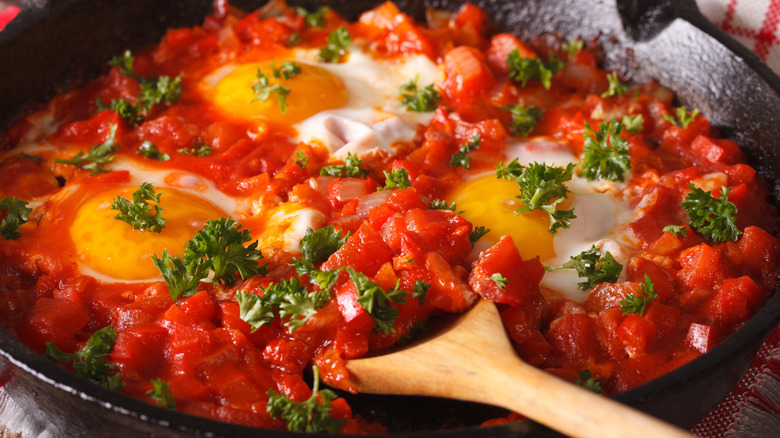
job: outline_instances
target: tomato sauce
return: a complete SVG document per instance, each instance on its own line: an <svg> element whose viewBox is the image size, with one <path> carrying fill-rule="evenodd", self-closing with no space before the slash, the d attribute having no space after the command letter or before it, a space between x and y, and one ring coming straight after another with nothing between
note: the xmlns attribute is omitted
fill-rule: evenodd
<svg viewBox="0 0 780 438"><path fill-rule="evenodd" d="M99 108L120 97L134 102L144 84L115 67L83 88L55 98L49 106L54 129L36 134L40 120L22 119L4 135L21 147L30 136L53 145L31 159L11 149L0 166L0 195L33 201L32 219L20 227L21 239L0 239L0 308L4 329L41 354L50 342L67 354L80 350L95 331L111 326L117 335L106 361L116 367L125 394L149 402L154 378L167 382L177 410L223 421L284 430L290 426L269 411L269 389L300 403L311 397L310 370L316 364L322 381L347 391L353 390L344 361L410 341L430 317L466 311L477 297L494 301L519 356L531 364L574 382L587 370L607 395L631 389L701 356L751 318L777 287L780 249L776 208L768 203L769 190L733 141L720 139L704 115L694 114L685 128L674 123L673 93L657 84L634 85L628 94L603 97L611 80L597 65L594 47L567 54L560 42L532 45L506 33L491 34L487 15L470 3L455 13L433 15L428 27L416 22L388 1L351 24L329 11L320 26L309 26L301 14L283 5L249 13L222 4L199 27L169 30L160 43L134 55L133 68L138 77L182 76L182 96L176 103L153 105L140 123L129 123L116 110ZM296 252L260 247L269 271L226 285L201 281L195 292L173 298L165 281L109 282L84 272L66 232L78 206L96 187L128 182L133 170L116 170L96 175L50 158L67 158L105 140L115 125L119 158L140 159L137 150L150 141L169 161L144 160L145 166L160 170L179 170L200 176L226 195L263 207L236 219L256 236L274 229L267 213L279 204L293 202L320 213L321 223L352 234L336 251L316 263L316 270L336 273L331 297L292 333L278 313L268 324L253 328L242 316L237 291L260 295L281 280L299 279L311 291L319 290L289 264ZM428 207L474 174L495 171L513 134L513 116L503 108L520 102L545 110L526 136L557 143L578 157L583 151L587 124L594 127L614 116L643 115L641 132L621 132L630 153L631 178L622 186L620 198L635 211L625 231L636 249L627 256L619 281L594 284L578 301L539 286L546 272L540 257L522 258L512 237L504 236L481 250L470 240L476 227L456 211ZM295 141L295 128L268 121L250 121L228 116L198 91L198 84L228 59L238 63L283 53L295 38L300 47L319 48L340 25L378 61L422 55L439 65L434 85L441 99L429 123L417 127L417 136L391 153L368 153L361 157L368 175L321 176L321 167L336 163L323 145ZM716 242L690 229L680 235L663 229L686 218L682 204L691 183L706 185L716 199L729 187L727 199L736 206L737 240ZM348 268L367 277L384 291L399 289L406 298L387 307L396 313L384 331L363 303L357 284ZM526 60L564 59L546 87L542 80L513 81L507 59L513 51ZM384 428L355 416L343 398L329 402L341 433L381 432ZM657 294L639 314L621 311L621 302L640 289L650 279ZM378 191L395 168L407 172L411 187ZM468 152L469 169L451 165L451 158L476 137L480 146ZM422 281L429 285L422 300L413 293ZM207 144L211 155L192 153Z"/></svg>

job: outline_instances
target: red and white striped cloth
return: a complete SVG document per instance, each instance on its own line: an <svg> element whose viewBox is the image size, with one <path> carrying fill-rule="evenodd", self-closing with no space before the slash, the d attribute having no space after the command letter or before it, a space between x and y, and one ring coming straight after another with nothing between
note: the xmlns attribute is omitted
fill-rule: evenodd
<svg viewBox="0 0 780 438"><path fill-rule="evenodd" d="M748 371L735 388L717 407L691 431L703 438L739 438L780 437L780 327L769 336L757 354ZM780 0L695 0L705 16L755 53L776 72L780 74ZM5 8L0 1L0 31L18 12L17 8Z"/></svg>

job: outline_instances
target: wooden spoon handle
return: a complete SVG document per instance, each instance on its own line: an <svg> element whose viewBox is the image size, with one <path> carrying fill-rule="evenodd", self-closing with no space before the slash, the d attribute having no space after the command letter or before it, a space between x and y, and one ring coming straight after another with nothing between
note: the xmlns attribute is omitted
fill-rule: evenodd
<svg viewBox="0 0 780 438"><path fill-rule="evenodd" d="M523 414L554 429L574 437L632 438L638 436L675 437L694 437L690 433L622 404L578 387L522 362L514 363L508 361L504 364L495 364L490 374L481 376L483 380L478 384L483 388L484 402L501 406Z"/></svg>

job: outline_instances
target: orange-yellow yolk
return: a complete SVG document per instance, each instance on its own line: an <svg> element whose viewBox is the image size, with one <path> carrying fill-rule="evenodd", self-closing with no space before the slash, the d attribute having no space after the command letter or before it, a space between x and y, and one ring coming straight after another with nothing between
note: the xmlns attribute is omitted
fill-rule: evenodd
<svg viewBox="0 0 780 438"><path fill-rule="evenodd" d="M253 63L240 66L226 76L216 85L212 100L224 111L235 118L250 119L264 118L276 123L291 124L299 122L319 112L343 106L349 99L342 81L324 69L308 64L298 63L301 73L288 79L274 78L271 63ZM252 87L258 83L257 71L259 67L268 76L270 88L277 84L291 90L286 97L286 111L282 111L276 94L271 92L264 101L253 100L256 96ZM282 62L274 62L277 69Z"/></svg>
<svg viewBox="0 0 780 438"><path fill-rule="evenodd" d="M530 211L517 216L513 212L524 205L515 197L520 194L518 185L514 182L496 178L494 174L460 184L447 196L447 201L456 203L458 211L464 211L461 215L475 226L483 226L491 230L487 236L496 241L503 235L511 236L521 255L525 260L538 256L544 260L555 256L553 245L553 235L548 231L549 225L549 216L544 211Z"/></svg>
<svg viewBox="0 0 780 438"><path fill-rule="evenodd" d="M118 190L110 189L96 194L79 206L69 231L79 258L83 264L101 274L120 280L143 280L159 277L159 272L151 260L152 253L160 257L164 248L172 255L181 255L184 251L184 246L196 231L202 228L209 219L216 219L226 215L220 209L207 201L196 196L173 188L161 188L160 206L163 210L162 217L166 220L165 227L160 233L132 229L128 223L114 218L119 211L111 209L112 201L117 195L132 200L132 194L138 187L129 187Z"/></svg>

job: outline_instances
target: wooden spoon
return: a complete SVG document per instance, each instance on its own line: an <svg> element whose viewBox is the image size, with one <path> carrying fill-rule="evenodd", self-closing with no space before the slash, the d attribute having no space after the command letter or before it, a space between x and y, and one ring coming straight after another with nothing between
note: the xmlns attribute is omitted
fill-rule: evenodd
<svg viewBox="0 0 780 438"><path fill-rule="evenodd" d="M576 437L634 437L639 436L674 437L694 437L687 432L603 396L590 392L529 365L518 358L507 337L498 312L493 302L481 299L474 307L434 337L396 352L377 356L346 361L352 382L359 392L382 394L398 394L432 396L479 402L499 406L515 411L568 435Z"/></svg>

